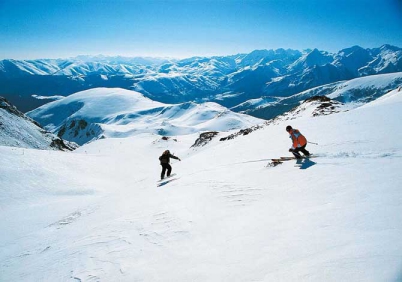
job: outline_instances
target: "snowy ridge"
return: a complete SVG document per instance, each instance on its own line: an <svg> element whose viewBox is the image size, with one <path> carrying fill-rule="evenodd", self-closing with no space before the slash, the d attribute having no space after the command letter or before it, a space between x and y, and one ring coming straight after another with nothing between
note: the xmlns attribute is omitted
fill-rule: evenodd
<svg viewBox="0 0 402 282"><path fill-rule="evenodd" d="M120 89L97 88L76 93L65 98L45 105L27 114L34 118L49 130L56 133L63 138L81 144L103 137L126 137L137 134L148 133L163 135L181 135L213 130L218 131L224 131L246 127L263 122L261 120L245 115L232 112L226 108L215 103L208 102L201 104L190 102L175 105L165 104L148 99L138 92Z"/></svg>
<svg viewBox="0 0 402 282"><path fill-rule="evenodd" d="M230 140L236 138L240 136L247 135L257 130L263 129L265 126L275 124L281 123L285 121L291 121L297 119L307 119L315 117L334 114L347 111L353 109L358 106L354 104L344 104L335 100L333 100L325 96L314 96L307 99L288 111L258 125L250 127L228 135L219 139L222 141Z"/></svg>
<svg viewBox="0 0 402 282"><path fill-rule="evenodd" d="M72 150L76 148L76 144L65 142L53 134L44 130L34 121L19 111L4 98L0 97L0 146L6 146L47 150Z"/></svg>
<svg viewBox="0 0 402 282"><path fill-rule="evenodd" d="M402 177L400 170L402 163L402 134L400 130L402 91L395 89L381 98L361 107L333 115L295 118L267 126L252 134L224 142L216 138L203 147L191 148L195 135L177 136L177 140L162 140L148 133L126 138L96 140L69 154L28 150L22 155L20 151L0 146L0 202L2 209L0 216L1 241L0 266L0 280L9 281L192 281L306 281L313 282L352 281L401 281L402 245ZM265 167L271 157L289 156L290 141L284 127L289 124L300 130L309 140L320 145L308 144L307 149L319 157L297 163L290 161L273 168ZM182 160L172 160L173 171L181 178L162 187L155 187L160 173L158 157L167 148Z"/></svg>
<svg viewBox="0 0 402 282"><path fill-rule="evenodd" d="M269 122L288 121L300 118L308 118L332 114L347 111L356 107L350 105L346 105L337 101L331 99L325 96L314 96L304 101L298 106L291 110L277 117Z"/></svg>
<svg viewBox="0 0 402 282"><path fill-rule="evenodd" d="M361 108L365 109L366 108L379 106L390 105L395 106L393 105L401 106L402 102L402 86L398 87L398 88L375 100L362 106Z"/></svg>
<svg viewBox="0 0 402 282"><path fill-rule="evenodd" d="M374 75L335 83L311 89L288 98L305 98L309 97L313 94L326 92L328 97L332 99L336 99L342 102L348 103L351 102L366 102L371 101L396 88L402 85L402 72L397 72L397 73Z"/></svg>
<svg viewBox="0 0 402 282"><path fill-rule="evenodd" d="M354 79L346 81L341 81L313 88L288 97L262 97L259 99L247 101L231 109L237 112L241 112L262 118L269 119L288 111L306 99L316 96L326 96L339 102L346 104L350 107L358 107L379 97L398 87L402 86L402 71L396 73L373 75Z"/></svg>

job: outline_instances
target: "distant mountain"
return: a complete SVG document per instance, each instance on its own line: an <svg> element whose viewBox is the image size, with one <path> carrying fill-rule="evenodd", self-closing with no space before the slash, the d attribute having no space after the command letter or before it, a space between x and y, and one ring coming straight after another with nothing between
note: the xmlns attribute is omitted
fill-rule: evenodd
<svg viewBox="0 0 402 282"><path fill-rule="evenodd" d="M402 72L402 49L391 45L384 45L379 48L366 49L356 46L344 49L336 53L331 53L317 49L301 51L288 49L266 50L256 50L248 54L208 57L196 57L179 60L144 58L110 57L99 56L93 57L82 56L70 59L48 60L0 60L0 93L24 111L31 110L49 101L36 99L31 95L44 96L66 96L84 90L97 87L122 88L139 92L153 100L165 103L201 102L208 101L216 102L227 107L233 107L251 99L258 99L262 97L288 97L312 88L332 83L371 75Z"/></svg>
<svg viewBox="0 0 402 282"><path fill-rule="evenodd" d="M0 145L5 146L40 149L65 150L72 150L76 148L76 144L65 141L51 133L41 128L39 124L21 112L14 106L10 104L7 100L0 96Z"/></svg>
<svg viewBox="0 0 402 282"><path fill-rule="evenodd" d="M263 122L262 120L241 114L235 113L218 104L209 102L201 104L190 102L178 104L165 104L151 100L136 92L123 89L97 88L76 93L65 98L47 104L28 113L29 116L37 120L47 129L64 139L81 144L104 137L124 137L144 133L150 133L173 136L213 130L218 131L224 131L246 127Z"/></svg>
<svg viewBox="0 0 402 282"><path fill-rule="evenodd" d="M114 64L131 65L142 65L146 66L159 65L173 61L177 61L178 60L167 58L145 57L135 57L113 56L103 56L105 55L89 56L82 55L75 57L69 59L73 61L90 62L98 62L114 65Z"/></svg>
<svg viewBox="0 0 402 282"><path fill-rule="evenodd" d="M328 84L316 87L288 97L262 97L258 99L252 99L242 103L230 109L236 112L245 113L257 117L265 119L271 119L295 107L306 99L316 96L326 96L339 102L347 104L351 104L357 106L374 100L394 89L399 88L402 84L402 72L395 73L367 76Z"/></svg>

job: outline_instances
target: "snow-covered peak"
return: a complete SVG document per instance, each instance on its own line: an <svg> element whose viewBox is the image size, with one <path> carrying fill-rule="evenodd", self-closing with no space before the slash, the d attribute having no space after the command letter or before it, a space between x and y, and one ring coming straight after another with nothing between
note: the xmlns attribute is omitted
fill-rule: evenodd
<svg viewBox="0 0 402 282"><path fill-rule="evenodd" d="M359 46L353 46L353 47L342 50L335 55L335 59L334 64L345 68L352 74L356 76L358 75L358 70L363 67L367 65L369 62L373 60L372 54L371 54L370 50L363 48Z"/></svg>
<svg viewBox="0 0 402 282"><path fill-rule="evenodd" d="M284 65L291 63L298 59L302 54L300 51L289 49L286 50L282 48L275 50L269 49L271 50L256 50L244 56L239 64L242 67L251 67L260 65L264 65L277 60L282 61Z"/></svg>
<svg viewBox="0 0 402 282"><path fill-rule="evenodd" d="M359 73L363 75L384 73L399 72L402 66L402 49L394 46L388 45L384 45L380 48L370 50L374 56L371 62L369 62L366 66L359 68Z"/></svg>
<svg viewBox="0 0 402 282"><path fill-rule="evenodd" d="M272 50L254 50L243 58L241 62L241 65L247 66L251 66L262 62L262 60L268 57L272 57L274 53L274 51Z"/></svg>
<svg viewBox="0 0 402 282"><path fill-rule="evenodd" d="M388 44L385 44L381 46L380 49L381 52L398 52L402 51L402 49L399 47Z"/></svg>
<svg viewBox="0 0 402 282"><path fill-rule="evenodd" d="M349 56L353 54L364 53L370 51L367 49L365 49L357 45L354 46L340 50L338 53L341 56Z"/></svg>
<svg viewBox="0 0 402 282"><path fill-rule="evenodd" d="M80 55L69 59L73 60L85 62L102 62L110 64L127 64L127 63L146 66L157 65L163 64L172 61L176 61L174 60L169 58L147 57L134 57L116 56L112 56L98 55L94 56L84 55Z"/></svg>
<svg viewBox="0 0 402 282"><path fill-rule="evenodd" d="M313 49L312 51L304 55L288 67L289 71L292 72L302 71L315 66L319 66L327 64L332 62L333 61L333 57L334 56L329 53L324 51L320 51L317 49Z"/></svg>

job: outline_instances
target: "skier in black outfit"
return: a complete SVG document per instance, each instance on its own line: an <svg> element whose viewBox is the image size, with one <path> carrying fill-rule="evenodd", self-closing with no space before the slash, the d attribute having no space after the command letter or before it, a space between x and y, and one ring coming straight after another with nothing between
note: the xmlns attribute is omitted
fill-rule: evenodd
<svg viewBox="0 0 402 282"><path fill-rule="evenodd" d="M169 164L170 162L170 158L177 159L181 162L180 158L177 157L171 154L169 150L167 150L163 152L163 153L159 158L161 166L162 166L161 179L164 179L165 173L167 169L167 177L169 177L171 173L172 169L171 165Z"/></svg>

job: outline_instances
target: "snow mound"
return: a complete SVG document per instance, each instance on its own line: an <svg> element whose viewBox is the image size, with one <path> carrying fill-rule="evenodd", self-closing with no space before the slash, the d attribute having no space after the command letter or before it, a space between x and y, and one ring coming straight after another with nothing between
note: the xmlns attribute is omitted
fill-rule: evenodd
<svg viewBox="0 0 402 282"><path fill-rule="evenodd" d="M162 135L177 135L190 134L202 131L224 131L246 127L263 122L262 120L242 114L237 114L218 104L210 102L201 104L190 102L179 104L165 104L153 101L138 92L116 88L112 89L106 88L97 88L76 93L65 98L45 105L28 113L28 115L36 120L49 130L56 133L63 138L81 144L104 137L126 137L143 133L150 133Z"/></svg>

